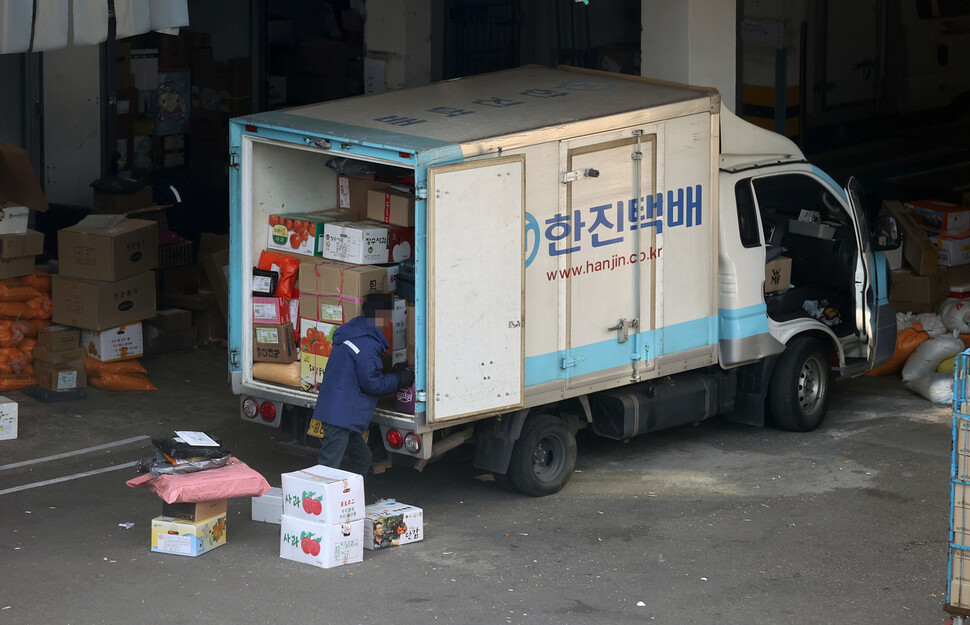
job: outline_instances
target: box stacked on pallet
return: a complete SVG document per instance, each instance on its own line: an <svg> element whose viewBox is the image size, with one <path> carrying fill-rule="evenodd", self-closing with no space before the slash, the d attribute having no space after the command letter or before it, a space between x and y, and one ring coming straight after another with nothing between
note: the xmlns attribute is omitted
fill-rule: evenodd
<svg viewBox="0 0 970 625"><path fill-rule="evenodd" d="M280 557L324 568L329 568L363 561L364 494L362 477L357 474L318 465L282 475L282 496L283 514L281 520Z"/></svg>
<svg viewBox="0 0 970 625"><path fill-rule="evenodd" d="M34 349L34 373L38 384L41 388L52 391L68 391L86 388L87 384L85 361L85 351L80 342L80 330L65 326L49 326L38 331L37 345Z"/></svg>

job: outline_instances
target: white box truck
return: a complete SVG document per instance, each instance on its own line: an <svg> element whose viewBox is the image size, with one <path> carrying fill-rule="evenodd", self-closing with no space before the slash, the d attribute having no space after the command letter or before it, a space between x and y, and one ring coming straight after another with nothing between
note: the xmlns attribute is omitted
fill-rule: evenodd
<svg viewBox="0 0 970 625"><path fill-rule="evenodd" d="M833 380L862 374L891 355L896 335L884 251L899 244L893 220L864 211L854 181L845 190L809 162L791 140L744 122L722 107L716 90L572 68L527 67L403 90L245 116L231 121L230 374L246 420L276 424L293 405L307 414L317 398L310 392L253 378L251 271L267 241L268 215L331 208L336 198L337 172L326 165L333 157L384 166L413 177L415 190L414 294L416 411L406 415L383 403L373 417L390 458L410 455L420 465L464 442L475 444L474 463L525 494L556 493L568 481L576 460L575 434L581 427L608 438L623 439L720 415L752 425L772 421L784 430L814 430L825 415Z"/></svg>

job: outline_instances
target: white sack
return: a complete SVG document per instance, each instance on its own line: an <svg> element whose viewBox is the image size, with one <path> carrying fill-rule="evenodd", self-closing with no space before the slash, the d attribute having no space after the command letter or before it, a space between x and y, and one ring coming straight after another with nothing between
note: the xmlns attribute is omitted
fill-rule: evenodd
<svg viewBox="0 0 970 625"><path fill-rule="evenodd" d="M941 305L939 309L939 315L947 330L952 331L956 331L962 334L970 333L970 300L947 298Z"/></svg>
<svg viewBox="0 0 970 625"><path fill-rule="evenodd" d="M934 373L908 382L904 385L910 390L935 403L947 403L952 401L953 387L954 378L952 373Z"/></svg>
<svg viewBox="0 0 970 625"><path fill-rule="evenodd" d="M951 336L939 336L925 341L918 346L904 364L901 375L904 382L912 381L934 373L941 362L962 352L965 348L964 343L958 338Z"/></svg>
<svg viewBox="0 0 970 625"><path fill-rule="evenodd" d="M934 337L944 334L947 332L945 325L937 314L931 313L923 313L916 316L915 321L921 323L925 332Z"/></svg>

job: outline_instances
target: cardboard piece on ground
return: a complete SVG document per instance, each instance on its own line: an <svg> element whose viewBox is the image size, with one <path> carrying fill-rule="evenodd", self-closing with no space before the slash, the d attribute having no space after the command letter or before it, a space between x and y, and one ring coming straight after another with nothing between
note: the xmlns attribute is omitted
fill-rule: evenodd
<svg viewBox="0 0 970 625"><path fill-rule="evenodd" d="M4 143L0 143L0 203L7 203L24 206L33 210L44 212L50 210L47 201L26 151L21 148Z"/></svg>

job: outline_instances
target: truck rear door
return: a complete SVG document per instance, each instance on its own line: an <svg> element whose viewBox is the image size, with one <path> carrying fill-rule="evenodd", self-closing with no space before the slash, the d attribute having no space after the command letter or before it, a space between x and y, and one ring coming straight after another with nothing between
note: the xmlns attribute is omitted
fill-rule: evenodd
<svg viewBox="0 0 970 625"><path fill-rule="evenodd" d="M872 366L875 357L877 340L876 323L876 309L875 287L873 273L874 258L870 243L869 227L859 182L852 176L845 187L851 209L850 213L855 223L855 229L859 251L856 279L856 326L859 330L859 337L867 347L865 356L868 363L867 369Z"/></svg>
<svg viewBox="0 0 970 625"><path fill-rule="evenodd" d="M524 374L524 190L525 156L511 156L429 168L427 212L427 377L427 422L438 423L486 413L496 413L520 407L523 402ZM529 322L542 324L541 318Z"/></svg>

